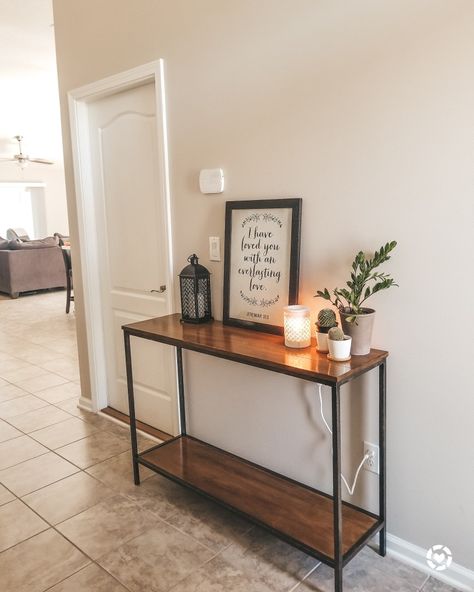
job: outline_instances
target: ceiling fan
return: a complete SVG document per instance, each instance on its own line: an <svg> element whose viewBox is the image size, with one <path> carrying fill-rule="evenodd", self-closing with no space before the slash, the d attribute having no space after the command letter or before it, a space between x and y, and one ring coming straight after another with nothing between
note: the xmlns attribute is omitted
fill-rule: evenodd
<svg viewBox="0 0 474 592"><path fill-rule="evenodd" d="M18 135L13 137L18 143L18 154L13 155L12 157L0 158L0 162L16 162L21 169L25 169L28 163L36 163L50 165L54 164L53 161L41 158L31 158L27 155L22 153L22 144L23 136Z"/></svg>

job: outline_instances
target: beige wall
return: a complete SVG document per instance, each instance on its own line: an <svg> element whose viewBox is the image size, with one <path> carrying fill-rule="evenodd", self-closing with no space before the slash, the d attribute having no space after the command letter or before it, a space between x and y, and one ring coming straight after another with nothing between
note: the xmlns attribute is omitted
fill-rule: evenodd
<svg viewBox="0 0 474 592"><path fill-rule="evenodd" d="M301 301L311 306L314 314L323 304L311 297L317 289L343 282L354 251L374 248L394 238L400 243L389 267L401 286L373 299L378 313L373 344L389 350L388 454L389 532L426 548L439 542L451 547L456 562L474 569L472 547L474 474L472 430L474 403L470 373L474 327L469 299L473 289L473 244L474 4L469 0L338 1L298 0L200 0L101 0L56 0L54 4L71 232L77 234L66 95L70 89L161 57L166 60L170 147L176 274L195 250L212 272L216 317L222 315L222 264L207 261L207 236L223 236L225 200L288 196L303 197ZM188 387L194 392L190 418L194 433L313 484L330 488L329 444L318 416L314 387L255 369L235 369L231 363L190 355L186 358ZM365 379L371 393L362 395L358 388L345 392L345 472L352 476L364 439L376 440L374 419L375 376ZM228 187L222 196L202 196L197 189L197 172L202 168L223 166ZM373 507L376 489L372 474L364 474L357 496ZM87 385L86 346L80 297L77 311L83 378Z"/></svg>

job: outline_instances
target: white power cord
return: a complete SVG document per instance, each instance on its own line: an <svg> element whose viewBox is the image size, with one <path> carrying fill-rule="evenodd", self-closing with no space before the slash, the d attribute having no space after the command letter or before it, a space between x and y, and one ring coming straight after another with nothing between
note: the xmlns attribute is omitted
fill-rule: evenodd
<svg viewBox="0 0 474 592"><path fill-rule="evenodd" d="M352 486L352 487L349 486L347 481L341 471L341 478L348 491L349 495L353 495L357 482L360 471L365 462L375 454L372 452L370 453L366 453L363 458L357 469ZM320 410L322 419L329 433L332 435L333 432L325 418L323 410L322 387L319 383L319 388Z"/></svg>

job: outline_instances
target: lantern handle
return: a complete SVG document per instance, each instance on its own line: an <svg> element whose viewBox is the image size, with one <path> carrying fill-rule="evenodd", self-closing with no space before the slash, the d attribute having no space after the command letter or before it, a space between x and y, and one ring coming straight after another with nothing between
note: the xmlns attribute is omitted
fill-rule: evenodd
<svg viewBox="0 0 474 592"><path fill-rule="evenodd" d="M198 263L198 258L196 254L191 254L187 259L187 261L193 265L197 265Z"/></svg>
<svg viewBox="0 0 474 592"><path fill-rule="evenodd" d="M152 293L162 293L166 291L166 285L161 285L159 290L153 289L149 291Z"/></svg>

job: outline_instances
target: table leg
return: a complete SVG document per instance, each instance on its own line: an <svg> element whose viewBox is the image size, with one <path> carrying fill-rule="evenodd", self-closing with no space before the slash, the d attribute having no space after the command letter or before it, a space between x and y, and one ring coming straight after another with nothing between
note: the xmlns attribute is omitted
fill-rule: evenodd
<svg viewBox="0 0 474 592"><path fill-rule="evenodd" d="M333 463L333 500L334 505L333 512L334 544L334 557L335 563L334 570L335 592L342 592L343 588L343 573L342 532L341 480L341 436L340 413L340 386L332 386L332 441Z"/></svg>
<svg viewBox="0 0 474 592"><path fill-rule="evenodd" d="M380 461L379 484L379 516L384 522L384 526L379 533L379 553L382 557L386 555L386 469L386 360L379 367L379 443Z"/></svg>
<svg viewBox="0 0 474 592"><path fill-rule="evenodd" d="M138 451L136 425L133 380L130 340L130 335L124 331L125 359L126 365L127 385L129 409L132 457L134 481L135 485L139 485L140 481L138 457Z"/></svg>
<svg viewBox="0 0 474 592"><path fill-rule="evenodd" d="M178 376L178 391L179 411L180 431L181 435L186 435L186 415L185 404L184 381L183 372L182 347L176 347L177 374Z"/></svg>

